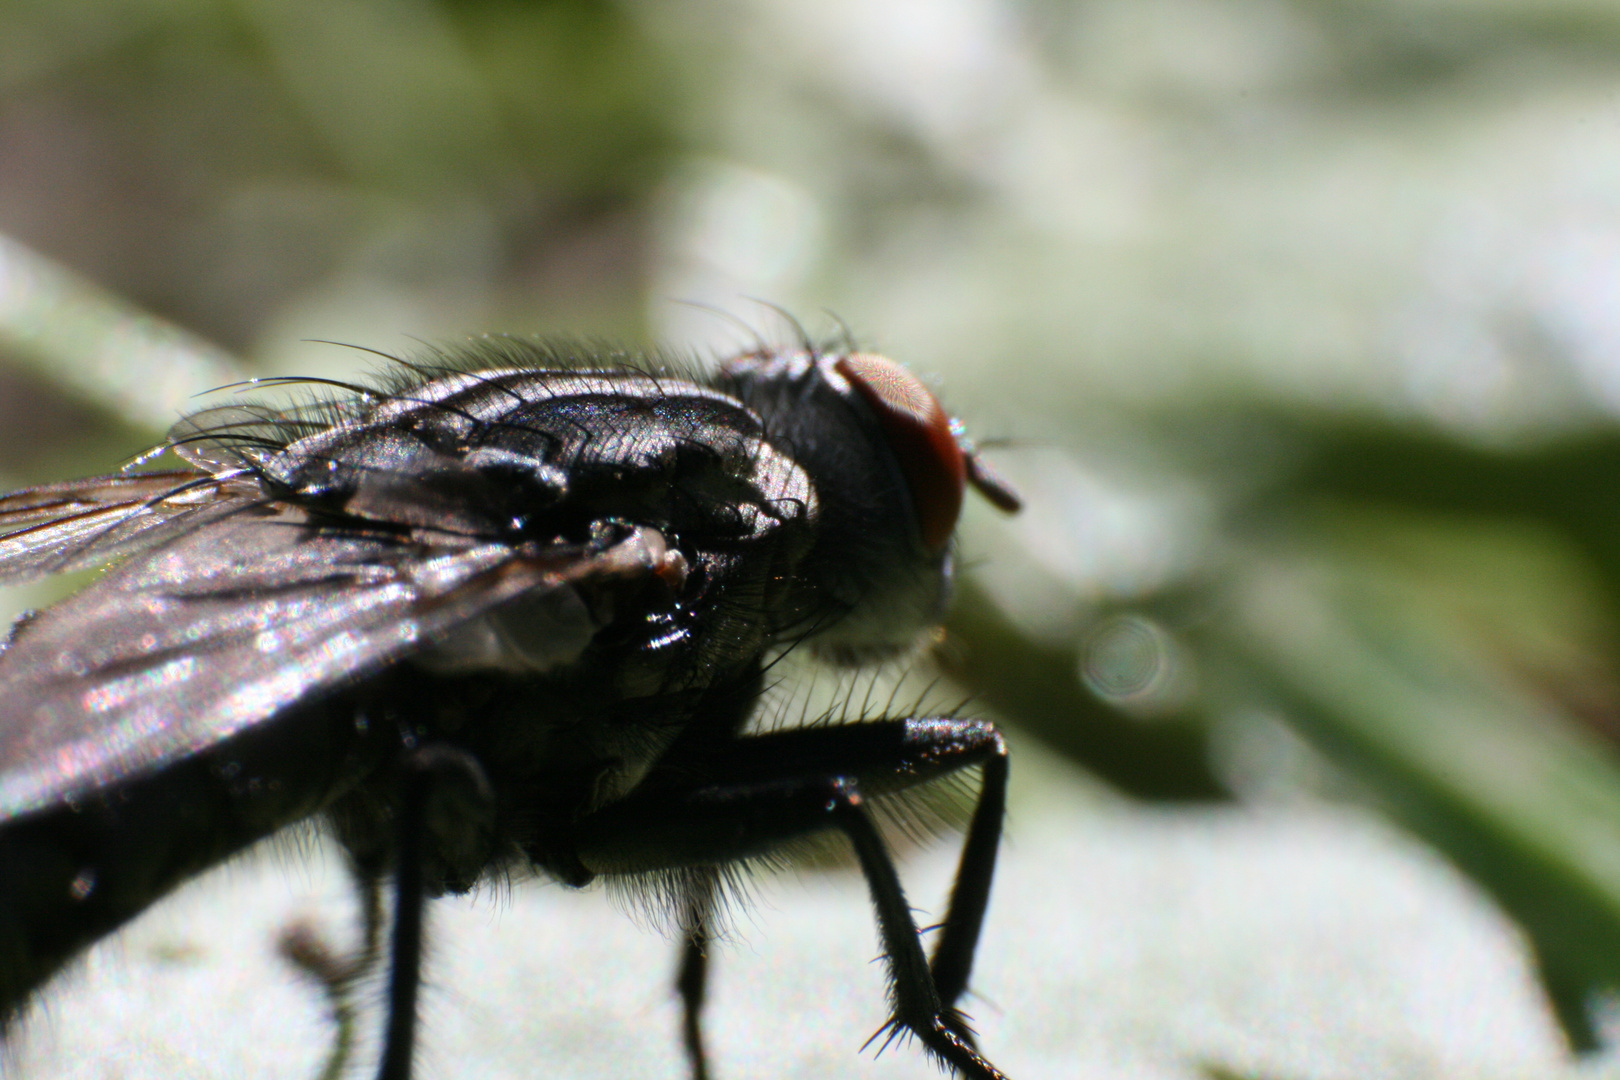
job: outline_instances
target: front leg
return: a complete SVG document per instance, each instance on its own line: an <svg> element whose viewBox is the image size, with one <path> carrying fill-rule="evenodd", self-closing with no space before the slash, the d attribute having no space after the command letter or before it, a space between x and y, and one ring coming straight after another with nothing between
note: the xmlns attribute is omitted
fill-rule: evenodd
<svg viewBox="0 0 1620 1080"><path fill-rule="evenodd" d="M1003 1076L977 1052L953 1003L965 988L988 900L1006 794L1006 754L1000 735L988 723L950 719L911 719L792 730L725 742L665 762L631 796L580 821L575 837L578 860L593 874L629 874L725 864L764 854L791 840L836 828L853 846L873 900L890 979L891 1033L909 1029L934 1054L962 1076L986 1080ZM985 765L985 780L969 831L941 939L931 970L892 861L866 810L864 791L887 794L974 764ZM699 995L687 998L692 1029Z"/></svg>

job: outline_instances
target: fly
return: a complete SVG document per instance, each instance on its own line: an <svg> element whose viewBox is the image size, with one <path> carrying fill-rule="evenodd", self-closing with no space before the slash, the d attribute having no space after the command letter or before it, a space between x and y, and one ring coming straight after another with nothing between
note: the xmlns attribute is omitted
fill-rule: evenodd
<svg viewBox="0 0 1620 1080"><path fill-rule="evenodd" d="M852 846L872 897L889 977L888 1039L911 1034L946 1068L974 1080L998 1077L959 1009L986 912L1006 799L1007 759L1002 738L988 722L925 715L750 732L772 660L799 646L842 666L899 658L942 619L951 586L953 533L967 486L1008 512L1019 504L920 380L889 359L853 351L756 349L704 373L497 339L395 365L375 387L305 380L324 396L278 408L249 399L182 419L165 444L179 466L48 485L0 497L0 581L112 564L92 586L13 627L0 658L0 1009L11 1013L71 958L185 881L269 834L315 817L340 841L367 897L367 937L390 964L381 1080L407 1080L413 1057L425 900L505 872L536 872L573 886L614 878L647 888L679 917L684 1038L694 1077L708 1076L700 1023L711 929L735 869L815 834L841 833ZM867 802L970 767L983 773L944 924L929 958ZM381 888L393 881L392 937L380 945Z"/></svg>

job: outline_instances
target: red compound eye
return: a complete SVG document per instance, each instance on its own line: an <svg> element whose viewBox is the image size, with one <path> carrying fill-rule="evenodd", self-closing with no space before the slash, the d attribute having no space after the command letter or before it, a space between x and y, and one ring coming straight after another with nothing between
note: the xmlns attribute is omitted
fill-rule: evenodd
<svg viewBox="0 0 1620 1080"><path fill-rule="evenodd" d="M961 510L968 466L944 408L923 383L903 367L883 357L869 354L854 354L838 358L833 365L870 405L897 459L910 489L922 540L931 551L945 547L954 529Z"/></svg>

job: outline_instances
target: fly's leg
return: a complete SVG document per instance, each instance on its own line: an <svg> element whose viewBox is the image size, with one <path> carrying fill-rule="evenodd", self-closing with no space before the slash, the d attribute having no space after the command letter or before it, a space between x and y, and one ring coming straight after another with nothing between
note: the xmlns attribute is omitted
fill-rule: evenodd
<svg viewBox="0 0 1620 1080"><path fill-rule="evenodd" d="M578 861L593 874L616 874L721 865L761 855L793 839L829 829L841 831L851 842L869 886L890 978L892 1018L886 1029L889 1039L908 1031L959 1075L977 1080L995 1080L1004 1076L977 1052L953 1004L966 986L989 895L1005 799L1006 763L1004 743L990 724L952 719L911 719L787 731L710 746L668 762L633 795L582 820L575 835ZM968 834L952 902L931 970L894 865L864 806L863 789L894 791L976 763L986 766L985 785Z"/></svg>
<svg viewBox="0 0 1620 1080"><path fill-rule="evenodd" d="M390 943L390 963L384 1048L378 1074L379 1080L410 1080L415 1037L426 896L423 866L423 835L430 778L427 769L409 768L400 803L396 854L394 923Z"/></svg>
<svg viewBox="0 0 1620 1080"><path fill-rule="evenodd" d="M933 732L939 740L933 751L965 764L972 761L982 764L982 781L979 798L967 830L946 917L930 965L937 990L948 1010L954 1030L971 1044L974 1036L956 1005L967 986L989 901L1005 813L1009 765L1004 739L989 724L981 724L968 729L958 728Z"/></svg>
<svg viewBox="0 0 1620 1080"><path fill-rule="evenodd" d="M429 746L414 751L405 758L396 822L395 913L389 951L390 961L384 1046L378 1080L410 1080L416 1032L425 912L430 887L435 895L443 889L443 863L447 856L452 864L483 865L476 852L486 842L493 811L493 796L481 768L469 754L444 746ZM428 869L430 859L438 874L430 881Z"/></svg>
<svg viewBox="0 0 1620 1080"><path fill-rule="evenodd" d="M365 875L357 874L357 886L360 891L362 910L362 940L360 949L351 962L353 977L357 979L370 971L381 956L381 936L384 923L383 894L382 876L373 874Z"/></svg>
<svg viewBox="0 0 1620 1080"><path fill-rule="evenodd" d="M869 885L890 974L890 993L893 1015L887 1027L885 1045L906 1030L915 1035L930 1052L961 1075L979 1080L1004 1080L1004 1075L979 1054L970 1041L958 1033L958 1022L942 1000L922 950L919 936L891 858L884 847L880 835L863 809L860 797L845 782L838 782L837 797L830 805L841 829L851 841Z"/></svg>
<svg viewBox="0 0 1620 1080"><path fill-rule="evenodd" d="M979 766L983 775L979 796L965 837L947 913L930 965L935 984L957 1034L972 1044L974 1035L955 1006L966 990L989 901L1005 813L1009 768L1007 749L1002 735L988 722L947 718L916 718L898 721L881 721L825 728L792 730L739 740L719 753L710 753L717 771L765 776L776 762L788 760L802 769L851 772L867 790L884 791L918 784L966 767Z"/></svg>
<svg viewBox="0 0 1620 1080"><path fill-rule="evenodd" d="M332 949L313 922L297 920L282 928L277 940L277 952L301 974L313 981L324 996L335 1030L333 1047L317 1080L339 1080L346 1073L356 1040L358 1018L354 992L361 979L371 971L379 957L383 910L380 875L361 872L357 867L355 873L362 904L362 943L357 951L342 955Z"/></svg>
<svg viewBox="0 0 1620 1080"><path fill-rule="evenodd" d="M708 951L714 886L709 886L688 900L685 933L675 987L681 1000L683 1017L683 1040L691 1066L692 1080L710 1080L702 1034L701 1017L705 1000L709 960Z"/></svg>

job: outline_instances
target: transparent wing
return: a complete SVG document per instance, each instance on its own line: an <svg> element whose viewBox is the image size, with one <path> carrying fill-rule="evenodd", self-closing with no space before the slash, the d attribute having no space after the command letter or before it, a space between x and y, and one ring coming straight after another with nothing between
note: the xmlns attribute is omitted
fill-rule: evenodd
<svg viewBox="0 0 1620 1080"><path fill-rule="evenodd" d="M156 472L120 474L40 486L0 497L0 583L10 584L104 563L116 557L160 543L183 518L209 506L259 495L258 487L192 469Z"/></svg>
<svg viewBox="0 0 1620 1080"><path fill-rule="evenodd" d="M657 560L659 537L639 529L594 547L560 545L532 550L489 541L434 547L404 535L346 531L313 523L303 509L286 504L239 500L193 511L161 547L127 559L90 587L23 624L0 657L0 819L85 794L128 775L154 769L277 717L288 709L383 669L507 601L599 576L643 574Z"/></svg>

